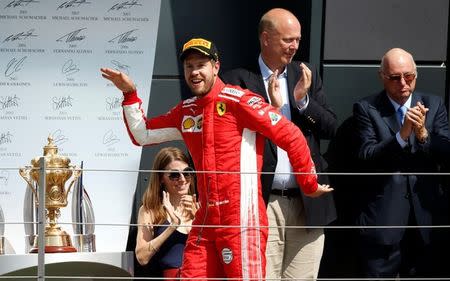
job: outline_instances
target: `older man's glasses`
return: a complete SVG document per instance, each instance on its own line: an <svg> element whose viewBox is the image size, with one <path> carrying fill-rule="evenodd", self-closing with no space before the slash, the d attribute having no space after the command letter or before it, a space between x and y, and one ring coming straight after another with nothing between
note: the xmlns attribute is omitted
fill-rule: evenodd
<svg viewBox="0 0 450 281"><path fill-rule="evenodd" d="M389 80L392 81L401 81L402 77L406 82L410 82L413 81L416 77L416 73L414 72L407 72L409 73L396 74L392 74L388 75L383 73L384 77Z"/></svg>
<svg viewBox="0 0 450 281"><path fill-rule="evenodd" d="M187 167L181 171L173 170L172 169L169 173L168 171L168 178L172 181L178 181L181 179L181 175L183 175L186 180L190 180L194 175L194 169L190 167Z"/></svg>

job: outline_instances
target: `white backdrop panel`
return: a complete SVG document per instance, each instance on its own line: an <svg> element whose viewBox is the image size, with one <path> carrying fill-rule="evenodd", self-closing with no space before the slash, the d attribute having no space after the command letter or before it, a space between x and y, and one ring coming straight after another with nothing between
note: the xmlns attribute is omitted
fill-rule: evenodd
<svg viewBox="0 0 450 281"><path fill-rule="evenodd" d="M134 189L137 181L138 172L91 171L96 170L139 170L141 149L131 144L122 120L121 107L122 94L100 76L99 68L106 67L118 69L130 75L139 86L140 94L145 104L149 99L161 0L146 1L142 0L125 1L117 0L87 1L80 0L64 1L37 1L7 0L0 3L0 205L3 209L6 221L5 234L17 253L25 252L23 218L23 200L27 184L18 174L18 168L30 164L30 159L43 155L42 147L47 144L47 137L52 134L61 155L70 157L72 164L80 165L83 160L85 171L83 181L93 204L96 222L100 224L129 224ZM96 226L97 251L121 251L125 249L128 231L128 226ZM68 206L62 210L60 221L64 229L72 234L70 196Z"/></svg>

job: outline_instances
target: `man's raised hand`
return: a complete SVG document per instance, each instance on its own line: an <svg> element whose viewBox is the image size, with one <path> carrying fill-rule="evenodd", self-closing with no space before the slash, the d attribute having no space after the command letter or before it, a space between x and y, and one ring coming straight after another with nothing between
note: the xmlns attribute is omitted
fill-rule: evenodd
<svg viewBox="0 0 450 281"><path fill-rule="evenodd" d="M125 74L116 70L109 68L102 68L100 69L102 77L110 81L120 90L124 93L127 93L136 91L136 88L132 80Z"/></svg>

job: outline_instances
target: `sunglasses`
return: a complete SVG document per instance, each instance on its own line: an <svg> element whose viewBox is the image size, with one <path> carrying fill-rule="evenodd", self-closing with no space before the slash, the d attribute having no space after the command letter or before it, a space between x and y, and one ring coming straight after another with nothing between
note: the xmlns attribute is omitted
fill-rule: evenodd
<svg viewBox="0 0 450 281"><path fill-rule="evenodd" d="M414 72L407 72L409 73L395 74L387 75L383 73L384 77L388 79L388 80L395 81L401 81L402 77L406 82L410 82L413 81L416 77L416 73Z"/></svg>
<svg viewBox="0 0 450 281"><path fill-rule="evenodd" d="M169 172L168 173L168 178L172 181L178 181L181 179L181 175L183 175L186 180L190 180L194 175L194 169L190 167L187 167L181 171L173 170Z"/></svg>

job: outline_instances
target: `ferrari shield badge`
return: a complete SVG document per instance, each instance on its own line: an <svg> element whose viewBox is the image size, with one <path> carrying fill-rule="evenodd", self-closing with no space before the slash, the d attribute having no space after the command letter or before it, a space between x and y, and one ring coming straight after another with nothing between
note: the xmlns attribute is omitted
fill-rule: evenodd
<svg viewBox="0 0 450 281"><path fill-rule="evenodd" d="M216 109L219 116L223 116L226 112L226 104L223 102L218 102L216 105Z"/></svg>

